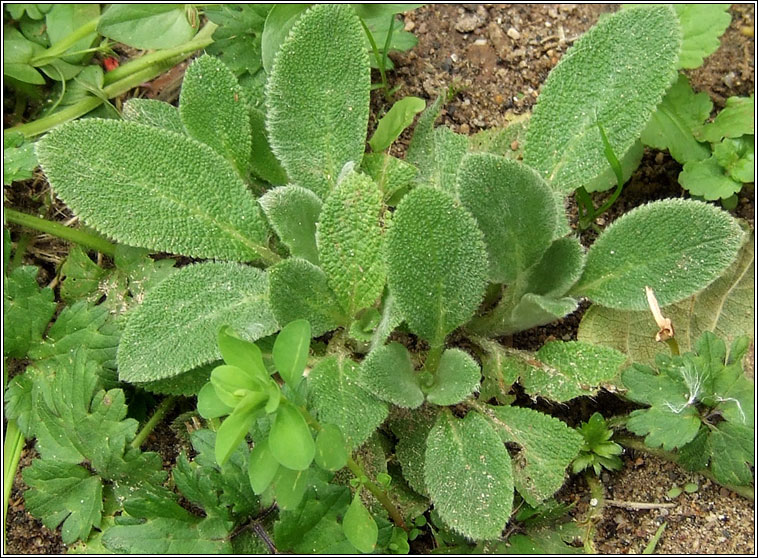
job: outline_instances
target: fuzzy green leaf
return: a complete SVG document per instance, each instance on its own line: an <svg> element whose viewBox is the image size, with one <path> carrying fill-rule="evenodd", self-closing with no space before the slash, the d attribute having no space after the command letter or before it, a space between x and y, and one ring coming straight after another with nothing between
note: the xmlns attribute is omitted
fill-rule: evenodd
<svg viewBox="0 0 758 558"><path fill-rule="evenodd" d="M418 97L408 96L395 102L390 109L379 121L376 129L371 139L369 140L369 144L374 152L384 151L393 143L408 126L410 126L415 118L416 114L424 110L426 106L426 102Z"/></svg>
<svg viewBox="0 0 758 558"><path fill-rule="evenodd" d="M413 365L408 351L402 344L394 342L388 345L378 347L369 353L361 366L360 378L361 384L370 392L378 398L404 408L416 408L424 402L424 395L417 382Z"/></svg>
<svg viewBox="0 0 758 558"><path fill-rule="evenodd" d="M571 286L578 280L582 273L584 267L585 257L584 249L576 237L557 238L544 253L539 261L526 271L525 288L528 292L547 297L559 297L566 293Z"/></svg>
<svg viewBox="0 0 758 558"><path fill-rule="evenodd" d="M529 363L530 367L522 374L522 384L529 395L539 395L554 401L563 402L580 396L596 394L602 383L614 378L625 361L625 356L617 351L609 348L574 341L564 342L547 342L536 354L538 363Z"/></svg>
<svg viewBox="0 0 758 558"><path fill-rule="evenodd" d="M620 158L619 163L621 169L623 182L625 185L632 175L638 168L644 154L644 147L641 141L635 141L631 148ZM584 187L587 192L598 192L605 191L617 187L618 179L614 170L609 163L605 170L595 178L585 184ZM569 227L562 235L573 233Z"/></svg>
<svg viewBox="0 0 758 558"><path fill-rule="evenodd" d="M648 307L645 291L646 285L653 289L661 307L678 302L709 285L733 262L743 241L744 234L735 220L728 214L710 205L692 200L671 199L644 205L624 215L607 228L589 250L583 275L571 292L590 298L601 305L624 310L641 310Z"/></svg>
<svg viewBox="0 0 758 558"><path fill-rule="evenodd" d="M523 143L528 128L530 113L517 115L507 121L506 126L481 130L475 134L469 136L469 152L484 152L502 156L511 159L520 159L523 154Z"/></svg>
<svg viewBox="0 0 758 558"><path fill-rule="evenodd" d="M554 494L563 484L567 467L578 453L583 443L583 436L559 420L550 416L531 409L507 406L490 407L487 411L504 442L515 442L521 446L521 451L514 459L514 480L516 488L528 504L535 507Z"/></svg>
<svg viewBox="0 0 758 558"><path fill-rule="evenodd" d="M462 161L468 149L468 137L457 133L445 126L440 126L433 131L434 150L434 159L426 163L430 167L419 166L420 173L416 181L426 180L425 184L433 185L450 193L455 193L457 185L456 181Z"/></svg>
<svg viewBox="0 0 758 558"><path fill-rule="evenodd" d="M189 12L185 6L180 4L113 4L108 7L99 20L97 29L99 33L111 39L139 49L159 49L175 47L190 40L196 34L197 26L193 26L188 19Z"/></svg>
<svg viewBox="0 0 758 558"><path fill-rule="evenodd" d="M179 114L188 135L212 148L230 163L242 177L246 176L250 166L251 142L251 128L247 105L235 75L218 59L209 55L203 55L193 61L187 69L182 85L179 103Z"/></svg>
<svg viewBox="0 0 758 558"><path fill-rule="evenodd" d="M315 265L319 263L318 251L316 241L316 227L322 207L322 201L312 191L296 186L286 186L271 189L258 200L272 227L282 241L290 250L292 256L306 259Z"/></svg>
<svg viewBox="0 0 758 558"><path fill-rule="evenodd" d="M405 196L395 212L387 238L388 277L390 289L411 330L434 344L441 344L445 336L472 316L480 303L484 294L488 264L485 243L473 217L447 193L427 187L419 187Z"/></svg>
<svg viewBox="0 0 758 558"><path fill-rule="evenodd" d="M505 321L497 330L500 334L508 334L526 330L538 326L550 323L571 313L578 307L578 301L570 297L556 298L528 293L521 298Z"/></svg>
<svg viewBox="0 0 758 558"><path fill-rule="evenodd" d="M457 419L449 412L443 412L428 435L425 462L425 481L436 511L447 525L460 534L475 540L498 538L510 517L513 499L513 481L511 461L505 446L486 418L475 412L468 413L464 419Z"/></svg>
<svg viewBox="0 0 758 558"><path fill-rule="evenodd" d="M306 319L310 324L313 337L320 336L327 331L332 330L346 320L333 293L328 285L325 273L318 267L303 259L297 258L289 258L268 269L271 295L271 307L278 321L285 324L298 319Z"/></svg>
<svg viewBox="0 0 758 558"><path fill-rule="evenodd" d="M123 104L122 117L126 120L148 125L182 134L186 134L186 131L178 110L175 106L163 101L152 99L135 98L130 99Z"/></svg>
<svg viewBox="0 0 758 558"><path fill-rule="evenodd" d="M252 137L251 144L252 149L250 163L252 171L259 177L273 185L284 185L289 181L286 173L272 151L265 126L265 114L259 110L251 107L249 113Z"/></svg>
<svg viewBox="0 0 758 558"><path fill-rule="evenodd" d="M351 171L342 179L326 199L319 217L317 241L321 265L327 276L328 283L348 317L353 317L358 310L372 306L380 296L384 287L386 274L384 259L384 239L381 223L384 211L381 194L375 183L367 176Z"/></svg>
<svg viewBox="0 0 758 558"><path fill-rule="evenodd" d="M344 165L349 162L359 164L363 154L368 120L370 84L369 62L363 44L363 31L352 9L343 5L316 5L300 16L277 54L266 88L267 125L271 147L292 181L324 198L333 188Z"/></svg>
<svg viewBox="0 0 758 558"><path fill-rule="evenodd" d="M695 134L699 140L715 143L720 141L724 137L733 138L748 134L754 135L755 118L754 109L754 95L748 97L731 97L726 100L726 104L716 117L713 122L707 124Z"/></svg>
<svg viewBox="0 0 758 558"><path fill-rule="evenodd" d="M293 25L309 6L308 4L279 4L273 6L268 13L265 20L261 38L261 61L267 75L271 73L276 55L280 48L282 43L287 37Z"/></svg>
<svg viewBox="0 0 758 558"><path fill-rule="evenodd" d="M720 277L704 290L681 302L664 308L664 315L672 320L675 328L677 342L682 352L694 350L696 340L707 330L730 343L739 335L752 335L754 327L754 241L752 235L743 245L736 260ZM609 346L626 353L631 361L650 365L655 362L655 355L661 351L661 345L655 341L655 333L659 330L650 311L621 311L592 305L585 314L579 327L578 340Z"/></svg>
<svg viewBox="0 0 758 558"><path fill-rule="evenodd" d="M523 161L539 171L553 188L564 193L570 193L605 171L608 166L597 123L602 124L614 152L620 157L627 153L639 136L676 75L676 65L681 41L678 21L673 10L667 6L646 6L621 11L604 18L577 41L551 72L544 84L530 121Z"/></svg>
<svg viewBox="0 0 758 558"><path fill-rule="evenodd" d="M383 199L389 203L397 193L398 196L411 187L418 172L417 168L403 160L389 155L385 153L369 153L364 156L362 165L364 170L376 183L383 194Z"/></svg>
<svg viewBox="0 0 758 558"><path fill-rule="evenodd" d="M489 281L510 284L523 272L538 262L551 243L556 226L555 197L547 184L535 171L519 162L489 154L470 154L463 159L458 176L458 194L464 206L472 213L484 235L489 259Z"/></svg>
<svg viewBox="0 0 758 558"><path fill-rule="evenodd" d="M748 465L754 465L755 437L754 427L724 422L717 425L715 430L711 432L708 441L709 450L712 455L711 468L717 480L723 484L748 485L755 479Z"/></svg>
<svg viewBox="0 0 758 558"><path fill-rule="evenodd" d="M731 21L731 16L728 11L729 4L672 4L681 25L683 38L678 63L679 68L695 69L701 66L704 58L716 51L720 45L719 38L729 25Z"/></svg>
<svg viewBox="0 0 758 558"><path fill-rule="evenodd" d="M679 181L683 188L687 190L694 196L700 196L707 200L725 199L738 193L742 188L742 183L733 179L727 174L714 155L707 159L699 161L690 161L685 164L679 176Z"/></svg>
<svg viewBox="0 0 758 558"><path fill-rule="evenodd" d="M277 336L273 346L272 357L278 371L282 377L292 389L296 389L302 379L309 353L311 335L310 324L305 320L296 320L283 327Z"/></svg>
<svg viewBox="0 0 758 558"><path fill-rule="evenodd" d="M43 333L54 313L56 308L53 291L50 287L40 288L36 280L38 268L34 266L22 266L15 269L8 275L4 287L3 322L4 355L21 358L25 356L29 349L41 340Z"/></svg>
<svg viewBox="0 0 758 558"><path fill-rule="evenodd" d="M342 526L346 537L350 543L363 553L372 553L375 549L378 536L378 527L374 519L361 500L360 491L357 491L343 519Z"/></svg>
<svg viewBox="0 0 758 558"><path fill-rule="evenodd" d="M236 264L208 262L184 267L150 291L142 304L130 314L119 348L118 357L120 379L124 381L141 382L167 378L220 358L221 354L217 346L217 334L222 325L229 325L245 340L252 341L270 334L279 328L270 308L266 274L257 269Z"/></svg>
<svg viewBox="0 0 758 558"><path fill-rule="evenodd" d="M387 417L388 410L386 404L377 400L359 385L359 367L355 362L342 356L334 355L321 360L310 372L308 376L309 398L321 422L333 424L340 428L350 448L354 449L361 445Z"/></svg>
<svg viewBox="0 0 758 558"><path fill-rule="evenodd" d="M99 477L95 476L82 466L43 459L35 459L30 467L23 470L24 481L30 488L23 494L27 510L34 516L42 519L43 524L50 529L56 529L62 522L61 533L63 542L69 544L79 539L86 540L93 526L98 527L100 523L102 510L102 483Z"/></svg>
<svg viewBox="0 0 758 558"><path fill-rule="evenodd" d="M431 403L441 406L455 405L463 400L478 388L481 377L481 371L477 362L467 353L459 349L447 349L441 356L438 367L434 375L434 382L427 392L427 400Z"/></svg>
<svg viewBox="0 0 758 558"><path fill-rule="evenodd" d="M403 476L413 490L422 495L429 495L424 478L425 458L427 445L426 441L430 431L436 423L441 408L431 405L427 405L413 411L403 410L395 410L390 419L390 426L398 441L395 450L395 454L402 468Z"/></svg>
<svg viewBox="0 0 758 558"><path fill-rule="evenodd" d="M691 87L687 78L684 74L680 74L678 80L669 90L642 134L641 141L646 145L661 150L668 149L672 157L680 163L705 159L711 154L707 146L698 142L693 135L695 131L700 129L709 116L712 108L712 103L707 93L702 92L695 94Z"/></svg>
<svg viewBox="0 0 758 558"><path fill-rule="evenodd" d="M265 246L267 231L260 211L245 185L224 159L210 148L183 135L139 123L92 118L75 121L56 128L37 143L38 157L52 187L71 209L93 228L121 242L153 250L179 253L190 256L248 261L257 258L260 252L269 253Z"/></svg>

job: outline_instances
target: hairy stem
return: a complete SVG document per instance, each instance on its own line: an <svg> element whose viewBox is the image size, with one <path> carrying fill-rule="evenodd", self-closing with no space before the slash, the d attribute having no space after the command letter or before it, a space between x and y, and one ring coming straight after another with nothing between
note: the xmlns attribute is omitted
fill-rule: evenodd
<svg viewBox="0 0 758 558"><path fill-rule="evenodd" d="M177 400L177 396L168 396L160 403L152 416L138 433L131 443L132 448L139 448L146 440L149 435L165 416L173 407Z"/></svg>
<svg viewBox="0 0 758 558"><path fill-rule="evenodd" d="M585 474L585 479L589 487L591 496L590 505L590 509L586 518L583 522L587 524L587 529L584 541L584 545L586 552L591 554L595 553L594 542L595 526L598 520L602 517L603 509L605 505L604 489L601 482L593 475L588 470Z"/></svg>
<svg viewBox="0 0 758 558"><path fill-rule="evenodd" d="M9 222L43 232L71 242L73 242L113 257L115 254L116 245L103 238L98 235L81 230L69 227L56 222L29 215L9 208L4 209L6 220Z"/></svg>
<svg viewBox="0 0 758 558"><path fill-rule="evenodd" d="M615 436L613 440L627 448L633 449L675 463L679 462L675 453L658 448L651 448L645 445L643 441L639 439L627 436ZM754 489L750 486L741 486L725 484L718 481L710 470L706 469L702 469L695 472L749 500L754 501L755 499Z"/></svg>
<svg viewBox="0 0 758 558"><path fill-rule="evenodd" d="M442 354L444 350L444 343L439 343L441 344L436 344L431 347L427 355L424 365L424 369L428 372L433 375L436 373Z"/></svg>

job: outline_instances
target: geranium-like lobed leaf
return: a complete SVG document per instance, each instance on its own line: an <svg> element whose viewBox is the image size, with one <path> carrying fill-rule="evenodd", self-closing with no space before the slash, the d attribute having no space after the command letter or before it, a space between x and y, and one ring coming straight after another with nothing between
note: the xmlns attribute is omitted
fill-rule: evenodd
<svg viewBox="0 0 758 558"><path fill-rule="evenodd" d="M228 161L242 177L246 176L250 166L251 142L251 125L246 101L236 77L226 65L217 58L209 55L203 55L192 62L186 71L182 86L179 103L179 113L185 129L190 136L211 147Z"/></svg>
<svg viewBox="0 0 758 558"><path fill-rule="evenodd" d="M691 69L697 68L703 64L703 59L717 50L720 44L719 38L729 25L731 21L731 16L728 11L729 4L672 4L676 12L682 29L682 44L677 67Z"/></svg>
<svg viewBox="0 0 758 558"><path fill-rule="evenodd" d="M279 328L269 306L268 281L265 273L255 268L230 263L208 262L184 267L150 291L142 304L131 313L119 345L118 358L120 379L124 381L141 382L167 378L220 358L221 353L217 345L217 333L223 325L230 325L243 340L252 341L275 332Z"/></svg>
<svg viewBox="0 0 758 558"><path fill-rule="evenodd" d="M744 239L744 234L735 220L727 213L713 206L693 200L672 199L652 203L639 207L618 219L599 236L588 252L584 273L571 292L588 297L600 305L623 310L641 310L648 307L645 291L646 285L652 288L661 307L678 302L704 288L717 279L735 259Z"/></svg>
<svg viewBox="0 0 758 558"><path fill-rule="evenodd" d="M348 317L353 317L358 310L372 306L381 294L384 287L386 274L384 259L384 238L381 223L384 211L381 193L372 179L356 172L349 172L338 184L326 199L319 217L317 240L320 260L330 286Z"/></svg>
<svg viewBox="0 0 758 558"><path fill-rule="evenodd" d="M333 188L344 165L349 162L360 163L364 151L369 109L370 77L369 61L363 45L364 33L357 17L348 5L316 5L300 16L276 55L266 88L267 125L271 147L292 181L324 198Z"/></svg>
<svg viewBox="0 0 758 558"><path fill-rule="evenodd" d="M3 311L4 337L4 354L12 357L21 358L38 342L42 340L42 335L54 313L56 307L53 290L48 287L40 288L36 280L39 269L34 266L22 266L13 270L8 276L5 282Z"/></svg>
<svg viewBox="0 0 758 558"><path fill-rule="evenodd" d="M41 165L53 189L82 220L98 231L120 242L157 251L165 251L195 257L247 261L256 259L266 252L267 228L258 207L242 181L226 161L209 147L184 135L135 122L94 119L73 121L55 129L38 142L37 151Z"/></svg>
<svg viewBox="0 0 758 558"><path fill-rule="evenodd" d="M425 482L435 509L445 523L458 533L475 540L485 540L499 537L510 517L513 499L513 480L511 460L503 443L486 418L475 412L468 413L464 419L457 419L449 412L443 412L428 435L425 462Z"/></svg>
<svg viewBox="0 0 758 558"><path fill-rule="evenodd" d="M464 323L474 314L484 294L488 266L485 243L474 219L450 194L428 187L419 187L405 196L395 212L387 238L388 277L390 289L411 330L434 344L440 344L448 333Z"/></svg>
<svg viewBox="0 0 758 558"><path fill-rule="evenodd" d="M603 173L608 165L597 123L601 124L615 153L621 158L632 147L676 75L676 67L681 41L678 19L670 6L644 6L620 11L601 20L577 41L548 76L530 120L523 161L539 171L556 190L567 194Z"/></svg>

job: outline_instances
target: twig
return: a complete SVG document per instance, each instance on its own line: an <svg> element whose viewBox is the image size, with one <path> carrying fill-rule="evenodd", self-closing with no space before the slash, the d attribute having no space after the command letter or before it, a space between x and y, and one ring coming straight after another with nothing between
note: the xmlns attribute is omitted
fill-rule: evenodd
<svg viewBox="0 0 758 558"><path fill-rule="evenodd" d="M646 510L664 508L673 508L678 505L674 503L658 503L632 502L616 500L606 499L604 504L611 506L627 509L638 510Z"/></svg>

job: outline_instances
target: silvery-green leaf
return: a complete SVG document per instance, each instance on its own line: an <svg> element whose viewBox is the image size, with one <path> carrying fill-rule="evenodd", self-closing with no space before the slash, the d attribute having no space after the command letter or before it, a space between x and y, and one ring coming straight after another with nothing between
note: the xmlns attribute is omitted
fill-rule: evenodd
<svg viewBox="0 0 758 558"><path fill-rule="evenodd" d="M729 214L711 205L692 200L671 199L650 203L637 208L619 218L601 234L589 250L583 275L570 292L577 295L586 296L601 305L624 310L642 310L648 307L645 286L652 288L661 307L678 302L708 286L734 261L744 239L743 231Z"/></svg>
<svg viewBox="0 0 758 558"><path fill-rule="evenodd" d="M350 7L342 5L316 5L300 16L276 55L266 88L267 126L271 147L292 181L324 198L333 188L344 165L349 162L359 163L363 155L368 121L370 84L369 60L363 45L363 32L359 20Z"/></svg>
<svg viewBox="0 0 758 558"><path fill-rule="evenodd" d="M458 533L475 540L485 540L499 537L511 514L513 498L513 480L511 460L503 443L486 418L475 412L468 413L464 419L457 419L447 410L441 414L428 436L425 460L425 481L435 510L446 524Z"/></svg>
<svg viewBox="0 0 758 558"><path fill-rule="evenodd" d="M377 397L401 407L410 408L416 408L424 402L424 395L417 382L413 364L407 349L399 343L393 342L388 345L378 347L370 352L361 365L360 382L366 389Z"/></svg>
<svg viewBox="0 0 758 558"><path fill-rule="evenodd" d="M463 205L471 212L484 235L489 261L489 281L510 284L524 271L538 262L551 243L556 225L555 199L553 193L543 179L530 168L519 162L487 153L467 155L460 164L457 191Z"/></svg>
<svg viewBox="0 0 758 558"><path fill-rule="evenodd" d="M154 99L135 98L128 99L124 104L122 112L122 117L126 120L169 130L178 133L185 134L186 132L177 108L166 102Z"/></svg>
<svg viewBox="0 0 758 558"><path fill-rule="evenodd" d="M244 177L249 172L251 147L251 128L247 105L241 88L233 72L217 58L209 55L203 55L192 62L186 72L182 85L179 103L179 113L185 129L190 136L211 147L222 156Z"/></svg>
<svg viewBox="0 0 758 558"><path fill-rule="evenodd" d="M248 261L270 253L266 247L267 228L255 201L240 178L223 158L210 148L184 135L137 123L93 118L74 121L56 128L36 144L41 165L53 189L82 220L96 230L120 242L157 251L177 253L193 257Z"/></svg>
<svg viewBox="0 0 758 558"><path fill-rule="evenodd" d="M612 148L618 157L623 157L636 141L676 75L676 67L681 41L678 19L670 6L643 6L618 12L602 19L576 42L551 72L543 86L530 120L523 161L539 171L556 191L569 193L598 176L608 166L597 122L602 125Z"/></svg>
<svg viewBox="0 0 758 558"><path fill-rule="evenodd" d="M395 212L387 238L388 279L391 292L412 331L435 344L440 344L448 333L467 321L475 312L483 297L488 263L482 234L472 216L448 193L428 187L419 187L405 196Z"/></svg>
<svg viewBox="0 0 758 558"><path fill-rule="evenodd" d="M271 189L259 198L259 202L272 227L282 241L290 250L292 256L303 258L317 266L319 262L316 240L316 226L322 206L321 200L312 191L296 186L290 185Z"/></svg>
<svg viewBox="0 0 758 558"><path fill-rule="evenodd" d="M538 262L526 271L525 288L528 292L547 297L561 297L578 280L583 270L585 258L584 250L577 237L567 237L554 240Z"/></svg>
<svg viewBox="0 0 758 558"><path fill-rule="evenodd" d="M222 357L217 344L218 330L225 325L230 325L242 339L252 341L275 332L279 327L269 306L268 282L266 274L258 269L231 263L209 262L187 266L179 270L148 292L143 303L130 314L120 342L117 356L121 381L144 382L171 377Z"/></svg>
<svg viewBox="0 0 758 558"><path fill-rule="evenodd" d="M431 403L442 406L455 405L463 400L478 388L481 377L481 370L476 361L467 353L459 349L447 349L441 356L438 367L434 375L434 383L427 392L427 400Z"/></svg>
<svg viewBox="0 0 758 558"><path fill-rule="evenodd" d="M384 212L381 193L375 183L367 176L350 171L337 185L324 202L319 218L317 237L317 242L321 266L327 276L328 283L346 314L352 318L358 310L373 306L383 291L386 274L384 258L384 235L381 224Z"/></svg>

